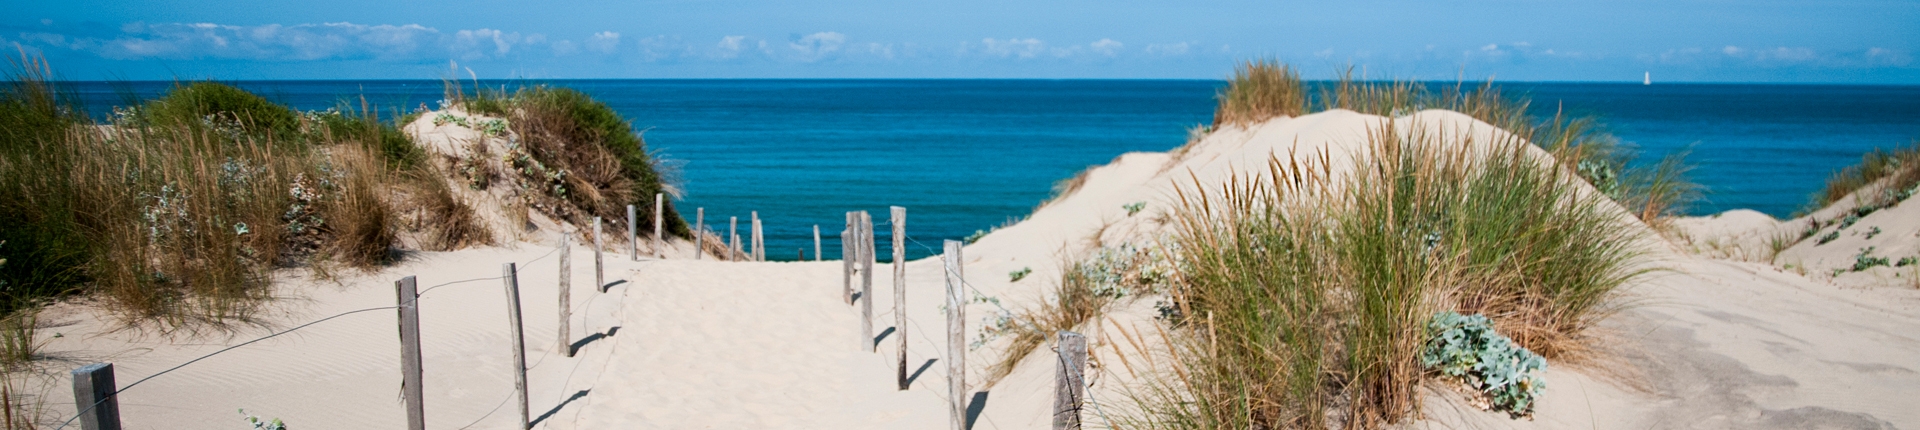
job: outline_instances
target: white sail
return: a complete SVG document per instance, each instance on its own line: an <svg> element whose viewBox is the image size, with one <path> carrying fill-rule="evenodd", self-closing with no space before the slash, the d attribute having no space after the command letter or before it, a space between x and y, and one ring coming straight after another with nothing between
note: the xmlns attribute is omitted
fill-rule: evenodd
<svg viewBox="0 0 1920 430"><path fill-rule="evenodd" d="M1645 72L1645 74L1643 78L1643 85L1650 85L1651 83L1650 74L1650 70L1649 72Z"/></svg>

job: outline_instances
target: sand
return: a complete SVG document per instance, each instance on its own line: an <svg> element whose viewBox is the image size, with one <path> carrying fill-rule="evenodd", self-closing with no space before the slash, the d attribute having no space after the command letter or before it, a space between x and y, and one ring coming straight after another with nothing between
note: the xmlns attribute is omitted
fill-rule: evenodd
<svg viewBox="0 0 1920 430"><path fill-rule="evenodd" d="M423 287L454 280L497 276L504 262L528 262L521 273L532 413L541 428L943 428L948 425L943 273L938 257L907 262L907 328L893 328L891 265L875 265L875 332L887 333L871 352L862 347L858 308L841 301L840 262L727 262L691 260L691 245L675 242L671 259L631 262L624 253L609 254L609 292L594 291L590 252L575 247L572 294L575 358L557 355L555 261L548 253L555 224L529 234L535 242L441 253L417 253L395 267L323 281L288 270L258 322L228 332L166 335L119 328L96 304L72 303L49 309L46 387L54 415L71 413L64 370L94 361L112 361L123 385L210 351L341 311L393 305L392 280L415 274ZM1865 216L1832 244L1794 244L1772 259L1767 241L1783 229L1803 228L1806 220L1778 221L1750 211L1677 221L1659 258L1667 270L1631 288L1633 307L1605 321L1600 355L1583 363L1551 363L1539 412L1529 422L1473 409L1445 389L1431 389L1416 427L1617 428L1920 428L1920 359L1920 293L1892 266L1821 277L1868 245L1885 255L1913 254L1920 205L1906 204ZM1179 205L1180 188L1217 187L1230 175L1264 172L1269 155L1324 154L1338 166L1382 117L1335 111L1218 130L1175 153L1130 153L1087 171L1078 189L964 249L968 295L999 300L966 305L969 336L976 336L984 317L1039 306L1070 259L1081 258L1101 246L1149 245L1168 233L1165 214ZM295 428L401 428L397 340L392 309L350 315L206 359L123 392L122 411L129 429L240 426L236 409L286 420ZM519 412L504 402L512 388L504 295L497 279L433 289L421 298L428 428L511 429ZM1094 408L1084 417L1093 428L1128 411L1127 390L1167 364L1149 300L1123 302L1099 321L1079 329L1090 337ZM1031 429L1048 427L1056 357L1045 346L1023 359L1007 378L988 386L986 369L1005 352L1004 337L966 351L976 429ZM1454 112L1428 111L1401 118L1402 123L1474 132L1482 144L1498 131ZM906 337L911 389L895 389L895 341ZM915 238L908 246L940 248L933 238ZM877 250L888 253L889 237L881 230ZM1007 273L1024 269L1033 273L1015 282ZM1137 215L1122 206L1146 203ZM1868 240L1863 227L1883 229Z"/></svg>

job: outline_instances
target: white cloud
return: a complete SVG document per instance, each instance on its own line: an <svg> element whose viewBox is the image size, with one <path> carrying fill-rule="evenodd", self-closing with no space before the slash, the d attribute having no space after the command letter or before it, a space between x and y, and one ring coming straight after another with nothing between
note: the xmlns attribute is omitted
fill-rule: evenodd
<svg viewBox="0 0 1920 430"><path fill-rule="evenodd" d="M610 31L604 31L593 34L583 43L587 49L597 52L604 53L611 53L615 52L619 45L621 36L619 33Z"/></svg>
<svg viewBox="0 0 1920 430"><path fill-rule="evenodd" d="M836 32L818 32L808 35L791 37L788 45L796 59L809 62L818 60L840 51L842 46L846 41L846 36Z"/></svg>
<svg viewBox="0 0 1920 430"><path fill-rule="evenodd" d="M1169 44L1150 44L1145 49L1145 53L1170 56L1179 55L1183 55L1188 53L1190 49L1190 44L1184 42Z"/></svg>
<svg viewBox="0 0 1920 430"><path fill-rule="evenodd" d="M476 30L460 30L453 35L453 42L448 46L449 51L459 59L468 60L503 57L511 51L514 45L521 41L521 35L516 32L506 32L498 30L481 28Z"/></svg>
<svg viewBox="0 0 1920 430"><path fill-rule="evenodd" d="M1093 52L1099 53L1103 55L1111 57L1116 55L1118 50L1124 47L1123 43L1106 38L1104 38L1089 45Z"/></svg>
<svg viewBox="0 0 1920 430"><path fill-rule="evenodd" d="M1037 39L1032 38L1022 39L1017 38L1004 40L986 38L981 41L985 47L983 52L988 55L1002 57L1033 58L1046 51L1044 43Z"/></svg>
<svg viewBox="0 0 1920 430"><path fill-rule="evenodd" d="M658 35L644 38L637 41L638 51L646 61L654 61L677 58L689 55L693 48L682 41L680 37L668 35Z"/></svg>

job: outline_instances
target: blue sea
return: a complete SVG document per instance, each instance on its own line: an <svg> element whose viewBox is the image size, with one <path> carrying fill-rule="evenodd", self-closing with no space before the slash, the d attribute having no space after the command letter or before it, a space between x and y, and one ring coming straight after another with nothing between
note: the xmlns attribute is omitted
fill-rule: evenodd
<svg viewBox="0 0 1920 430"><path fill-rule="evenodd" d="M837 258L836 238L847 210L868 210L883 225L890 205L907 206L912 259L932 254L940 239L955 239L1023 217L1051 194L1052 183L1129 151L1165 151L1183 144L1189 127L1210 121L1217 80L563 80L559 81L480 81L489 87L547 84L577 88L607 103L641 130L650 150L674 163L686 191L677 205L691 222L696 207L706 207L707 224L723 231L729 216L745 220L755 210L763 220L769 258L794 259L803 250L812 258L812 227L820 225L828 258ZM1638 149L1648 163L1672 151L1690 151L1694 179L1708 188L1706 198L1690 210L1697 215L1747 207L1778 217L1789 217L1834 171L1857 162L1866 151L1907 145L1920 137L1920 86L1555 83L1500 83L1505 94L1530 96L1535 114L1549 117L1557 111L1599 118L1611 132ZM324 109L344 102L407 110L441 100L442 83L434 80L378 80L374 81L244 81L232 83L301 109ZM96 115L115 105L162 93L171 82L79 82L74 88Z"/></svg>

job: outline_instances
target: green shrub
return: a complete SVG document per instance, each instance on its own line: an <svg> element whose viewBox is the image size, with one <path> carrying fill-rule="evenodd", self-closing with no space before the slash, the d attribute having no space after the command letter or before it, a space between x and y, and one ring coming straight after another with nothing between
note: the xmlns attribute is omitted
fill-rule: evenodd
<svg viewBox="0 0 1920 430"><path fill-rule="evenodd" d="M1453 312L1436 313L1426 327L1427 340L1421 354L1421 364L1438 374L1459 379L1491 400L1492 409L1506 412L1515 418L1531 415L1536 400L1546 387L1540 374L1547 367L1544 358L1514 343L1508 338L1496 332L1488 319L1480 315L1463 316Z"/></svg>
<svg viewBox="0 0 1920 430"><path fill-rule="evenodd" d="M656 164L641 138L619 114L606 105L577 90L542 86L520 88L507 100L509 121L499 125L512 128L523 143L515 166L529 182L551 191L549 195L584 213L574 213L559 207L549 207L555 216L579 222L595 215L614 220L624 219L624 205L632 204L640 208L640 222L651 223L652 200L656 194L677 195L661 165ZM663 210L664 231L674 236L691 237L691 231L669 200Z"/></svg>
<svg viewBox="0 0 1920 430"><path fill-rule="evenodd" d="M1890 262L1889 258L1885 257L1873 257L1872 254L1876 247L1869 246L1860 250L1860 253L1855 255L1855 262L1850 270L1855 272L1862 271L1878 266L1888 266Z"/></svg>
<svg viewBox="0 0 1920 430"><path fill-rule="evenodd" d="M301 121L298 114L291 109L244 90L225 84L213 82L196 82L174 87L165 95L149 102L139 110L141 117L147 124L157 126L189 126L197 129L210 128L219 129L233 125L254 136L278 139L289 139L300 130Z"/></svg>

